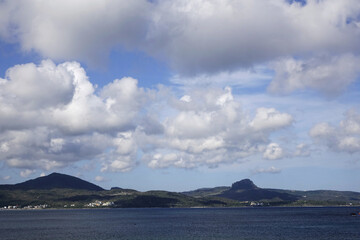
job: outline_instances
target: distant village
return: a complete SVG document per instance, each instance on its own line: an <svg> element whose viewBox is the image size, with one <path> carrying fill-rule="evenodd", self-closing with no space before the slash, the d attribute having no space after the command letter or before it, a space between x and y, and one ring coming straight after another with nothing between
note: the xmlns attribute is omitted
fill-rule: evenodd
<svg viewBox="0 0 360 240"><path fill-rule="evenodd" d="M30 205L22 207L21 207L17 205L11 206L12 205L2 207L2 209L9 210L24 209L43 209L51 207L47 204L43 204L41 205L36 205L34 206Z"/></svg>
<svg viewBox="0 0 360 240"><path fill-rule="evenodd" d="M97 200L93 201L95 202L91 202L83 205L74 204L64 205L63 208L95 208L108 207L112 207L115 205L114 202L110 201L105 201L105 202ZM51 208L51 206L47 204L43 204L39 205L30 205L22 207L17 205L14 205L4 206L1 208L0 209L3 210L17 210L21 209L26 210L37 210Z"/></svg>

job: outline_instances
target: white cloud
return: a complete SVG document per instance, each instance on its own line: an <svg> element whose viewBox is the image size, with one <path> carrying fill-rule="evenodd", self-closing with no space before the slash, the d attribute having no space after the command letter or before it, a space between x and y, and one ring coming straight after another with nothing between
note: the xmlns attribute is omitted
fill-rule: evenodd
<svg viewBox="0 0 360 240"><path fill-rule="evenodd" d="M96 176L95 179L95 181L100 182L104 182L106 179L102 176Z"/></svg>
<svg viewBox="0 0 360 240"><path fill-rule="evenodd" d="M21 177L26 178L30 176L31 174L35 173L35 170L26 169L26 170L21 171L20 174Z"/></svg>
<svg viewBox="0 0 360 240"><path fill-rule="evenodd" d="M182 157L174 153L160 154L162 153L157 153L153 155L151 159L148 160L148 166L152 168L162 168L171 166L182 167L186 167L188 168L195 167L195 165L187 164L183 165L183 161Z"/></svg>
<svg viewBox="0 0 360 240"><path fill-rule="evenodd" d="M342 121L340 122L340 126L344 131L345 133L349 134L360 135L360 115L357 111L353 110L351 110L346 113L346 118Z"/></svg>
<svg viewBox="0 0 360 240"><path fill-rule="evenodd" d="M340 150L352 153L360 151L360 138L358 137L351 136L347 136L339 139L338 142L337 146Z"/></svg>
<svg viewBox="0 0 360 240"><path fill-rule="evenodd" d="M137 87L137 80L131 78L117 79L103 88L99 96L95 95L95 90L91 83L88 80L85 73L80 72L75 79L77 83L78 87L75 92L71 103L62 108L58 108L53 111L54 119L57 125L62 127L64 131L75 133L87 132L91 130L95 130L100 132L116 130L126 130L134 127L132 122L136 116L142 104L145 96L144 92Z"/></svg>
<svg viewBox="0 0 360 240"><path fill-rule="evenodd" d="M355 81L360 72L360 57L349 54L338 56L330 56L316 57L306 60L296 60L292 58L283 59L276 62L273 65L276 72L276 76L269 86L269 91L276 93L289 93L298 90L302 90L308 88L317 90L328 96L335 96L343 92L351 83Z"/></svg>
<svg viewBox="0 0 360 240"><path fill-rule="evenodd" d="M75 87L72 81L72 75L64 65L60 65L56 66L51 60L45 60L38 66L31 63L29 64L17 65L7 70L5 80L2 84L2 93L3 97L11 98L11 103L16 104L15 107L22 109L52 107L50 106L64 105L71 101Z"/></svg>
<svg viewBox="0 0 360 240"><path fill-rule="evenodd" d="M112 49L124 47L129 49L142 50L155 57L166 60L178 73L195 75L205 73L225 72L266 62L280 57L291 56L304 56L310 53L318 54L326 52L331 55L340 55L351 52L358 56L360 32L359 21L360 3L356 0L326 0L322 1L310 0L304 5L295 2L291 5L288 1L280 0L265 1L257 0L241 0L237 1L225 0L169 0L157 1L135 0L129 2L105 0L91 2L81 0L76 2L68 0L52 2L36 0L30 1L12 0L1 2L0 13L0 35L8 41L19 42L23 50L28 51L34 50L43 56L63 60L74 59L94 63L104 60Z"/></svg>
<svg viewBox="0 0 360 240"><path fill-rule="evenodd" d="M6 181L11 179L11 176L3 176L2 179Z"/></svg>
<svg viewBox="0 0 360 240"><path fill-rule="evenodd" d="M345 119L340 122L338 126L333 126L328 123L324 122L316 124L310 131L309 133L312 138L319 143L325 144L330 150L351 153L360 152L360 133L359 129L360 123L360 114L355 110L350 110L345 114Z"/></svg>
<svg viewBox="0 0 360 240"><path fill-rule="evenodd" d="M105 154L102 158L104 163L101 172L109 171L116 172L125 172L129 171L135 167L137 156L136 158L138 148L134 138L134 132L119 132L116 137L112 139L112 149Z"/></svg>
<svg viewBox="0 0 360 240"><path fill-rule="evenodd" d="M163 86L156 90L150 90L139 88L135 79L129 77L115 80L97 91L88 78L84 69L76 62L67 62L56 65L48 59L39 65L29 64L19 65L10 69L11 75L1 82L0 98L4 100L0 102L0 124L0 159L10 167L24 169L42 169L48 171L70 165L81 160L98 161L102 166L101 171L126 172L136 167L140 156L152 168L167 167L192 168L202 166L214 167L224 163L242 162L248 156L264 153L265 158L277 158L282 157L277 153L265 153L272 133L292 125L294 119L290 114L281 112L273 108L258 108L254 117L243 109L239 99L233 96L231 88L203 87L184 92L183 97L176 98L175 93ZM30 68L39 76L43 74L41 91L30 91L27 96L8 87L13 81L21 85L22 81L27 81L30 77L23 74L23 70ZM69 86L71 97L59 97L50 104L45 104L39 101L19 109L15 105L31 98L31 94L38 95L45 91L45 96L35 96L45 101L48 93L59 86L59 90L63 86Z"/></svg>
<svg viewBox="0 0 360 240"><path fill-rule="evenodd" d="M293 122L293 119L291 115L286 113L281 113L275 109L273 108L258 108L256 114L255 118L250 122L250 126L251 126L256 130L261 130L259 131L267 130L271 130L280 128L288 126Z"/></svg>
<svg viewBox="0 0 360 240"><path fill-rule="evenodd" d="M143 159L151 168L162 168L171 166L185 168L192 168L203 165L213 167L225 163L241 162L247 157L265 151L271 133L291 125L293 120L291 115L279 112L275 109L262 108L257 110L257 115L252 119L242 110L239 100L234 98L229 87L221 91L208 89L198 89L186 94L187 98L192 101L184 101L182 96L178 102L172 100L172 105L171 115L164 119L163 124L165 131L165 135L158 135L148 136L142 135L137 138L141 139L140 144L148 147Z"/></svg>
<svg viewBox="0 0 360 240"><path fill-rule="evenodd" d="M192 1L182 0L175 1L161 1L158 5L148 36L151 41L150 50L157 54L161 54L171 62L173 67L181 72L189 73L210 72L233 69L239 66L248 66L282 56L300 54L307 52L316 52L331 51L329 52L359 50L356 44L359 38L359 29L355 23L360 9L360 5L356 0L335 1L331 0L325 1L308 1L306 5L294 4L289 4L285 1L278 0L272 1L251 1L247 0L237 1L201 0ZM347 24L346 19L354 19L353 24ZM156 47L161 45L161 49Z"/></svg>
<svg viewBox="0 0 360 240"><path fill-rule="evenodd" d="M224 71L214 74L205 74L205 73L194 76L188 76L176 75L171 78L170 81L176 84L184 85L188 87L191 86L197 86L201 85L205 86L212 85L223 86L225 85L230 86L234 86L244 88L254 88L267 85L271 80L273 76L269 71L268 67L264 66L258 66L250 69L242 69L230 72L228 71Z"/></svg>
<svg viewBox="0 0 360 240"><path fill-rule="evenodd" d="M105 86L96 93L94 87L89 80L84 69L76 62L66 62L56 66L50 59L42 62L38 66L32 63L14 66L8 70L5 79L1 79L0 98L0 158L9 166L19 168L33 169L40 168L46 170L62 167L80 160L103 159L114 159L113 167L122 170L130 170L133 166L135 148L130 151L125 149L131 146L134 142L119 141L119 137L124 130L133 131L138 121L140 122L140 110L146 102L147 94L143 89L137 87L137 80L130 78L117 79ZM119 166L120 159L127 159L126 166ZM111 157L107 158L106 153Z"/></svg>
<svg viewBox="0 0 360 240"><path fill-rule="evenodd" d="M6 142L2 143L1 142L0 148L0 152L7 152L11 149L9 149L9 144Z"/></svg>
<svg viewBox="0 0 360 240"><path fill-rule="evenodd" d="M307 157L311 155L311 151L308 145L303 143L301 143L297 145L296 148L295 152L294 152L293 156L298 157Z"/></svg>
<svg viewBox="0 0 360 240"><path fill-rule="evenodd" d="M334 127L333 127L328 123L324 122L316 124L314 127L312 127L309 133L311 137L316 138L321 138L329 136L335 135L335 131L336 131Z"/></svg>
<svg viewBox="0 0 360 240"><path fill-rule="evenodd" d="M187 95L185 95L179 99L181 100L179 101L183 101L188 103L192 101L191 96Z"/></svg>
<svg viewBox="0 0 360 240"><path fill-rule="evenodd" d="M266 173L275 174L281 173L281 169L279 169L273 166L272 166L268 168L261 168L253 169L252 172L254 174L262 174Z"/></svg>
<svg viewBox="0 0 360 240"><path fill-rule="evenodd" d="M141 105L145 103L146 95L143 90L137 87L137 80L130 78L117 79L103 88L99 95L95 94L95 89L89 80L84 69L77 62L66 62L56 66L51 60L45 60L38 66L31 63L22 65L17 65L7 70L6 79L1 80L0 99L0 112L2 117L0 119L1 126L0 131L6 129L18 129L35 127L44 125L49 126L53 125L65 132L76 134L91 131L97 131L101 132L127 129L133 127L133 121Z"/></svg>
<svg viewBox="0 0 360 240"><path fill-rule="evenodd" d="M50 152L60 152L62 149L65 143L65 140L62 138L55 138L50 140Z"/></svg>
<svg viewBox="0 0 360 240"><path fill-rule="evenodd" d="M274 143L270 143L266 148L265 152L263 154L263 158L270 160L274 160L279 159L284 157L284 150L278 145L280 144Z"/></svg>
<svg viewBox="0 0 360 240"><path fill-rule="evenodd" d="M43 56L59 60L77 59L89 62L93 64L106 60L108 54L111 49L119 45L128 47L139 44L146 34L147 21L151 8L150 4L145 0L134 0L130 2L105 0L99 1L94 1L90 4L85 0L73 1L69 0L50 2L40 0L28 1L17 0L13 1L1 1L1 8L4 15L0 18L0 33L4 37L11 40L20 42L22 49L26 51L35 50Z"/></svg>

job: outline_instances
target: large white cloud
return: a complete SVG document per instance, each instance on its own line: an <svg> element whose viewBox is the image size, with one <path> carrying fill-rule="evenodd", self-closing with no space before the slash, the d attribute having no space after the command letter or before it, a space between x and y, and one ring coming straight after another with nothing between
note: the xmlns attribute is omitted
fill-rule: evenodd
<svg viewBox="0 0 360 240"><path fill-rule="evenodd" d="M14 129L40 125L48 121L50 109L61 108L70 103L72 99L76 87L73 80L74 76L74 72L68 68L66 64L56 66L52 61L48 60L43 62L38 66L32 63L20 65L17 65L7 70L5 79L0 79L0 110L1 116L0 121L1 125L0 130L13 128Z"/></svg>
<svg viewBox="0 0 360 240"><path fill-rule="evenodd" d="M147 93L137 86L137 80L130 78L117 79L105 86L96 93L95 88L89 80L84 69L76 62L66 62L56 66L50 59L42 62L38 66L32 63L14 66L7 71L5 78L1 79L0 100L0 157L8 166L27 169L40 168L48 170L70 164L76 161L97 159L111 165L108 169L114 171L127 171L135 165L136 160L135 155L136 150L126 151L134 143L128 140L121 140L124 134L135 129L136 124L140 119L140 111L147 100Z"/></svg>
<svg viewBox="0 0 360 240"><path fill-rule="evenodd" d="M144 91L137 87L137 80L130 78L117 79L107 85L101 90L99 95L95 93L95 88L89 80L84 69L76 62L66 62L57 66L51 60L45 60L38 66L31 63L22 65L16 65L8 70L5 79L0 79L1 88L0 91L0 107L1 117L0 121L3 129L18 128L25 128L41 126L54 126L64 132L75 133L94 131L102 132L113 130L124 130L133 127L132 121L136 116L137 112L146 99Z"/></svg>
<svg viewBox="0 0 360 240"><path fill-rule="evenodd" d="M255 117L251 118L248 114L244 112L239 101L233 97L230 87L220 91L217 89L212 90L210 89L195 90L176 101L172 100L172 114L163 120L164 134L158 135L141 136L141 145L146 145L148 149L143 157L150 167L155 168L172 167L191 168L203 165L213 167L223 163L242 162L246 157L264 152L270 140L270 134L280 129L286 128L292 124L292 116L288 114L280 112L272 108L259 108ZM281 151L281 154L272 159L284 157ZM264 158L269 158L268 154L264 154Z"/></svg>
<svg viewBox="0 0 360 240"><path fill-rule="evenodd" d="M1 83L2 86L1 91L5 101L10 101L14 104L16 108L26 109L33 108L37 109L52 106L60 105L60 104L64 105L71 101L75 88L72 79L73 77L71 72L63 65L56 66L52 61L48 60L49 61L44 61L38 66L31 64L17 65L7 70L5 79Z"/></svg>
<svg viewBox="0 0 360 240"><path fill-rule="evenodd" d="M358 15L360 8L359 2L355 0L338 1L334 0L320 1L310 0L303 6L297 3L291 4L284 0L262 1L251 1L247 0L237 1L203 0L190 1L184 0L176 1L160 1L157 8L158 12L149 33L149 39L154 42L152 49L156 54L160 51L153 46L160 39L162 43L161 53L170 60L175 69L185 73L217 71L225 69L233 69L239 66L247 66L282 56L297 54L314 51L318 52L327 51L333 52L359 50L356 43L359 38Z"/></svg>
<svg viewBox="0 0 360 240"><path fill-rule="evenodd" d="M231 87L221 88L196 88L190 91L186 91L184 96L177 98L172 90L163 86L153 90L139 88L135 79L128 77L116 80L97 90L89 80L84 69L76 62L66 62L56 65L49 59L37 65L31 63L14 66L8 70L5 78L1 80L0 99L0 120L2 124L0 130L0 159L10 167L24 169L24 175L35 169L49 170L70 165L81 160L94 160L102 164L101 171L129 171L139 164L139 156L152 168L172 167L189 168L204 166L214 167L224 163L242 162L246 157L257 154L268 159L283 158L283 153L267 153L271 134L292 124L294 118L289 114L283 113L273 108L258 108L253 118L250 113L244 111L239 100L233 95Z"/></svg>
<svg viewBox="0 0 360 240"><path fill-rule="evenodd" d="M248 71L253 67L268 66L275 70L275 78L269 87L270 92L285 93L311 88L321 92L330 97L336 96L359 77L360 46L360 2L356 0L309 0L302 4L296 1L278 0L265 1L261 0L169 0L151 1L143 0L123 1L107 0L79 1L6 0L0 2L0 36L3 40L19 44L24 52L34 51L43 57L59 60L73 60L86 62L95 67L105 63L111 51L141 51L168 64L174 72L173 82L188 85L213 83L222 85L253 86L265 85L271 72L265 71L254 74Z"/></svg>
<svg viewBox="0 0 360 240"><path fill-rule="evenodd" d="M330 149L333 151L345 152L350 153L355 153L360 151L360 114L355 110L349 110L346 114L345 119L341 121L338 126L334 126L328 123L324 122L316 124L310 131L310 135L315 140L326 145Z"/></svg>
<svg viewBox="0 0 360 240"><path fill-rule="evenodd" d="M74 59L86 61L94 64L105 61L110 50L115 46L127 47L139 44L146 35L147 24L146 20L150 12L150 4L144 0L123 1L99 0L88 1L84 0L70 1L72 0L58 1L48 1L38 0L30 1L16 0L14 1L2 1L0 9L0 33L6 39L19 42L23 50L28 51L34 50L38 52L43 56L61 60L70 60Z"/></svg>
<svg viewBox="0 0 360 240"><path fill-rule="evenodd" d="M278 57L295 55L299 56L314 53L344 54L348 52L359 53L360 26L359 22L360 3L356 0L326 0L322 1L310 0L304 5L299 3L282 0L265 1L261 0L172 0L150 1L142 0L126 1L96 0L89 2L84 0L74 1L11 0L1 2L0 27L0 34L6 39L19 42L24 50L35 50L44 56L59 59L77 59L90 62L97 62L108 54L110 50L119 47L124 47L143 50L152 55L167 60L175 70L181 73L191 74L232 70L271 60Z"/></svg>

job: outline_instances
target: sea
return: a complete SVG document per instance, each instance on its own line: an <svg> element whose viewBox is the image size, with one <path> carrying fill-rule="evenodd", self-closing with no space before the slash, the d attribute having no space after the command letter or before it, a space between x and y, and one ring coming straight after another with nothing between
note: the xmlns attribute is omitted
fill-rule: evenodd
<svg viewBox="0 0 360 240"><path fill-rule="evenodd" d="M177 208L117 209L88 209L66 210L0 210L0 240L40 240L44 239L59 240L100 240L137 239L141 240L154 239L207 239L270 240L279 240L283 239L300 240L314 239L319 240L353 240L360 239L360 216L351 216L351 213L360 211L357 207L318 207L314 208L308 207L262 207L257 208L189 208L185 209Z"/></svg>

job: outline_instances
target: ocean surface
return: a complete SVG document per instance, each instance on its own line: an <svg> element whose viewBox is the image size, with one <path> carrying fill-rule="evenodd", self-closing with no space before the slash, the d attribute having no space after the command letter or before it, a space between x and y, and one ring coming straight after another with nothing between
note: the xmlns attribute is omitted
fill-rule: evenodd
<svg viewBox="0 0 360 240"><path fill-rule="evenodd" d="M336 207L332 208L230 208L208 209L122 209L56 210L14 210L0 211L0 240L7 240L33 240L51 239L78 240L145 239L228 239L251 240L309 239L324 240L353 240L360 239L360 217L351 216L351 212L359 212L360 208Z"/></svg>

